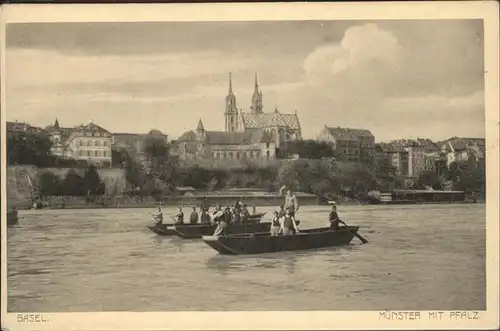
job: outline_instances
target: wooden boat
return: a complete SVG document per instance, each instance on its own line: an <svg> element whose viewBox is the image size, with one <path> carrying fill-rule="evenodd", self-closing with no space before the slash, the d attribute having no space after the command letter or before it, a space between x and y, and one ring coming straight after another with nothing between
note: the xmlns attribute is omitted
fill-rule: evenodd
<svg viewBox="0 0 500 331"><path fill-rule="evenodd" d="M150 225L146 227L156 234L163 236L175 236L179 234L174 230L175 224L173 223L162 223L164 224L160 224ZM182 226L198 226L201 224L197 223L194 224L190 223L185 223L187 224L182 224Z"/></svg>
<svg viewBox="0 0 500 331"><path fill-rule="evenodd" d="M167 224L155 224L157 225L153 225L147 226L151 231L159 235L164 236L173 236L177 235L177 232L171 227Z"/></svg>
<svg viewBox="0 0 500 331"><path fill-rule="evenodd" d="M19 219L18 212L15 208L14 210L10 211L7 212L7 226L11 226L16 225L19 223Z"/></svg>
<svg viewBox="0 0 500 331"><path fill-rule="evenodd" d="M261 220L267 213L268 212L264 212L262 213L258 213L253 215L249 215L246 221L245 222L257 222Z"/></svg>
<svg viewBox="0 0 500 331"><path fill-rule="evenodd" d="M198 226L194 226L178 225L174 227L179 236L185 239L196 239L211 235L215 232L217 225L205 224L198 224ZM225 232L229 235L233 234L256 233L261 233L263 232L268 233L270 230L271 223L267 222L259 223L261 222L250 223L247 222L243 223L234 223L228 226ZM296 220L297 225L300 224L300 220Z"/></svg>
<svg viewBox="0 0 500 331"><path fill-rule="evenodd" d="M345 245L349 244L356 235L359 228L358 226L340 227L338 231L330 228L320 228L301 230L300 233L292 236L270 236L270 232L241 234L235 234L224 236L202 236L203 240L206 244L220 253L226 255L242 255L257 254L287 251L315 249L327 247Z"/></svg>

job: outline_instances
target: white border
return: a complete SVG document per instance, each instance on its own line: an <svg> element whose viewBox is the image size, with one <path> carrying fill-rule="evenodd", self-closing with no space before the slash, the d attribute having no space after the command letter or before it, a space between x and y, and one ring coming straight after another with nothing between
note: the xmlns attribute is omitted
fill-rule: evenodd
<svg viewBox="0 0 500 331"><path fill-rule="evenodd" d="M348 20L391 19L484 19L486 122L487 152L487 190L488 202L486 206L487 224L487 310L478 314L479 319L449 319L449 312L445 312L443 320L431 320L427 318L429 312L421 311L421 320L387 320L379 318L379 311L316 312L168 312L154 313L114 312L43 314L50 321L45 323L17 323L17 313L6 313L6 229L5 212L2 212L1 235L2 272L1 277L1 299L2 327L14 330L64 330L68 329L89 330L195 330L278 329L282 330L347 329L351 330L392 328L400 329L494 329L499 327L499 258L499 204L494 202L499 201L499 76L499 42L498 3L494 1L449 1L443 2L318 3L256 3L234 4L146 4L82 5L9 5L1 7L1 69L5 68L5 24L11 22L74 22L190 21L302 20L322 20L343 19ZM2 160L6 160L5 145L5 85L1 85L2 131ZM2 197L6 197L6 163L2 161L1 166ZM1 70L1 82L5 81L5 70ZM2 211L6 210L6 199L2 199Z"/></svg>

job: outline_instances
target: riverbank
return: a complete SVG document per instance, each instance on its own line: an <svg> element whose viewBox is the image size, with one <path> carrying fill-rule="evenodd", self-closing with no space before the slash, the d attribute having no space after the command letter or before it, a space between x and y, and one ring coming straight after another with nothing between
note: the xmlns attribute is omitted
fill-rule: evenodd
<svg viewBox="0 0 500 331"><path fill-rule="evenodd" d="M159 201L149 197L128 197L124 196L118 197L101 199L96 202L87 202L85 197L48 197L43 200L43 209L86 209L115 208L154 208L159 205L162 206L171 206L188 207L204 205L214 206L218 204L223 205L232 205L238 200L250 206L278 206L282 204L284 200L283 196L274 194L244 194L210 195L205 195L180 196L166 197ZM300 205L305 206L309 206L318 205L318 197L314 195L300 192L297 196ZM19 207L19 209L32 209L27 206Z"/></svg>

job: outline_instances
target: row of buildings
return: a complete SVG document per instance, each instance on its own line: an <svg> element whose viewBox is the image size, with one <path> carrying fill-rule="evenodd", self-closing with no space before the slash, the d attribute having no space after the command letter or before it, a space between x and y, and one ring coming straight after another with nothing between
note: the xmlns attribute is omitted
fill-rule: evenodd
<svg viewBox="0 0 500 331"><path fill-rule="evenodd" d="M248 112L238 107L237 98L233 91L233 81L230 73L227 94L223 111L225 131L207 130L200 118L195 129L184 132L176 141L170 141L172 147L171 152L186 161L195 161L204 160L211 163L250 160L262 163L272 161L277 158L277 150L286 148L287 143L302 139L301 125L297 112L289 113L280 112L276 106L272 112L264 112L263 94L260 88L256 74L253 94ZM329 143L335 151L338 159L349 162L369 162L374 159L386 161L400 174L409 177L417 177L423 171L437 171L441 162L448 166L455 161L465 160L471 158L484 159L485 149L485 140L474 138L452 138L441 142L435 143L428 139L403 139L385 143L375 143L375 137L369 130L326 126L317 134L317 140ZM54 124L42 129L23 123L7 122L7 130L10 135L19 132L45 132L52 142L52 153L59 157L112 165L112 150L127 149L140 160L144 160L144 143L148 136L152 135L168 140L167 136L160 131L152 130L147 134L113 133L94 123L72 127L62 127L56 118Z"/></svg>

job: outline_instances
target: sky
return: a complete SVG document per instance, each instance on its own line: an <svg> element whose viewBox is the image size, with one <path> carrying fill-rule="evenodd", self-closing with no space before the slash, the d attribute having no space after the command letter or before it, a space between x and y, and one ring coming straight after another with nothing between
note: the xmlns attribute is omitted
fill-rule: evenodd
<svg viewBox="0 0 500 331"><path fill-rule="evenodd" d="M178 22L69 23L10 23L6 30L6 120L26 122L43 127L53 123L56 117L62 126L67 127L93 122L113 132L145 133L152 129L159 129L174 139L187 130L195 129L200 117L207 130L224 130L224 108L228 87L228 76L231 71L238 108L249 111L256 72L263 95L264 111L271 112L276 108L283 113L298 113L304 138L315 138L325 125L369 129L378 141L416 137L440 140L455 136L468 137L485 137L483 24L481 20L429 20L345 21L326 21Z"/></svg>

